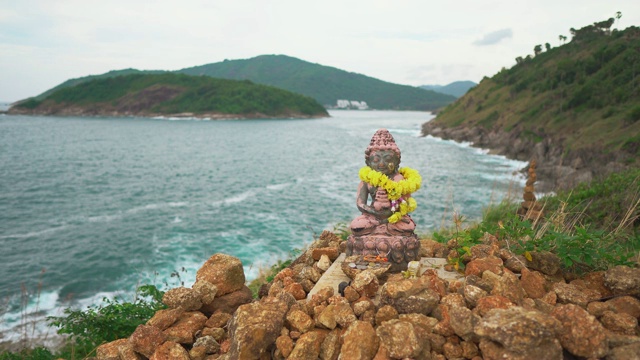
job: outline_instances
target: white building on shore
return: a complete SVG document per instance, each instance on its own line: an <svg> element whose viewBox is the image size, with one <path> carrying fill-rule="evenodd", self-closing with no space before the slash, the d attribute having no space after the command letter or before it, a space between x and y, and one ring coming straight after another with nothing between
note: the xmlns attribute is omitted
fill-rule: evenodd
<svg viewBox="0 0 640 360"><path fill-rule="evenodd" d="M359 101L342 99L338 99L336 104L336 108L341 109L349 109L366 110L369 108L366 102L364 101Z"/></svg>

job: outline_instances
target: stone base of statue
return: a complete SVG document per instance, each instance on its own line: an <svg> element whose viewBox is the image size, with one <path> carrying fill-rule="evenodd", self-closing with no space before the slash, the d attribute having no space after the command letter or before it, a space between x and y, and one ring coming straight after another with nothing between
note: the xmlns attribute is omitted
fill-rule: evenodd
<svg viewBox="0 0 640 360"><path fill-rule="evenodd" d="M377 226L375 230L369 234L363 235L354 234L350 235L347 241L346 256L359 255L367 255L385 257L391 265L388 271L394 273L406 270L409 262L419 260L419 253L420 243L418 237L414 233L398 235L390 234L387 228L387 224Z"/></svg>

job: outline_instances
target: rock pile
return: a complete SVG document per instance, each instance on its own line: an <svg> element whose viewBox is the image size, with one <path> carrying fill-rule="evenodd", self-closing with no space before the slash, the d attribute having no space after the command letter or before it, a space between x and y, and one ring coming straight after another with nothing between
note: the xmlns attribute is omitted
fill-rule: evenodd
<svg viewBox="0 0 640 360"><path fill-rule="evenodd" d="M260 300L247 299L241 264L237 258L217 253L199 271L193 288L179 288L168 291L163 300L170 308L158 312L146 325L142 325L128 338L102 345L97 350L97 359L221 359L225 360L248 359L432 359L557 359L574 358L619 360L640 359L640 299L640 269L619 266L604 272L594 272L577 279L564 280L558 257L550 253L531 252L531 261L513 254L501 247L496 238L490 235L485 236L484 243L471 248L464 279L444 281L431 268L415 279L406 279L397 273L380 280L368 270L359 272L341 296L328 287L306 299L306 294L339 252L340 239L326 231L292 266L278 273L270 286L262 288ZM456 246L452 243L445 245L422 239L422 252L446 256Z"/></svg>
<svg viewBox="0 0 640 360"><path fill-rule="evenodd" d="M524 188L523 201L520 208L518 209L517 214L526 220L531 220L535 224L538 220L542 218L542 205L536 201L536 197L534 193L534 185L537 179L536 170L536 159L530 161L530 165L528 171L528 177Z"/></svg>

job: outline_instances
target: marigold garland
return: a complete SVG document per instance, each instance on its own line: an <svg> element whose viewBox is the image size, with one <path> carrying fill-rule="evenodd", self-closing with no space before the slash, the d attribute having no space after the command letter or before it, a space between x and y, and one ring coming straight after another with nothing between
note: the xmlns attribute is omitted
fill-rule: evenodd
<svg viewBox="0 0 640 360"><path fill-rule="evenodd" d="M417 202L411 196L407 199L402 197L416 191L420 188L422 179L417 170L406 167L398 170L405 179L398 181L394 181L390 179L386 175L374 170L367 165L359 170L359 176L361 180L375 187L384 187L392 204L391 209L393 213L388 219L389 223L396 223L405 215L415 210L417 206Z"/></svg>

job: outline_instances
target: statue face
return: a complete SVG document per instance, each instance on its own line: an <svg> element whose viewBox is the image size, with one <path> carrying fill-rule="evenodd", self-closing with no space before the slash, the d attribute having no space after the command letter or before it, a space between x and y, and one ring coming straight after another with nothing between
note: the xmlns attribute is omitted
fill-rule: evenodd
<svg viewBox="0 0 640 360"><path fill-rule="evenodd" d="M370 154L366 162L369 167L386 175L390 176L396 173L398 169L399 163L399 158L394 151L390 150L383 150L381 151L375 151Z"/></svg>

